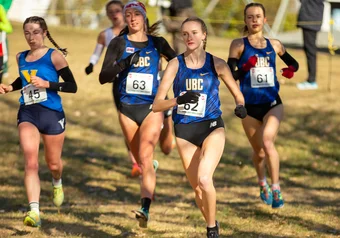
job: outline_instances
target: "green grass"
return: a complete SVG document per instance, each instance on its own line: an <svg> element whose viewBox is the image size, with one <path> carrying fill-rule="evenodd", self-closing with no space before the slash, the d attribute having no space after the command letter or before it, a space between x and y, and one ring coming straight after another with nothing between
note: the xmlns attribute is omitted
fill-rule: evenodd
<svg viewBox="0 0 340 238"><path fill-rule="evenodd" d="M22 219L27 207L27 200L23 183L24 161L18 143L16 120L19 92L0 96L1 123L0 136L0 237L24 236L30 237L205 237L205 224L201 215L194 203L194 196L183 171L180 159L175 149L169 156L164 156L157 147L155 157L161 162L157 177L156 201L151 205L151 220L148 229L140 229L130 211L139 207L139 181L129 177L131 166L128 159L111 94L111 85L99 85L98 76L101 66L97 65L93 74L87 77L84 72L95 44L97 32L67 28L50 28L51 34L61 47L67 47L70 53L67 59L78 83L79 89L78 94L62 94L67 120L67 134L63 154L64 169L63 180L66 198L60 216L52 203L51 176L44 161L42 148L40 155L40 163L42 228L40 230L23 226ZM274 210L260 203L255 171L250 159L251 149L241 126L240 120L233 115L234 102L225 86L221 85L221 95L223 116L226 126L226 144L224 154L214 176L217 193L217 218L221 225L221 237L340 237L340 151L339 147L340 135L340 101L338 97L340 84L336 77L340 73L338 56L333 57L333 65L332 92L327 91L329 55L324 53L318 55L318 81L320 89L316 91L302 92L296 89L295 84L306 79L306 65L304 53L300 50L289 49L290 53L300 61L300 70L292 80L285 80L280 77L281 87L281 97L285 106L285 116L276 143L281 162L281 184L286 206L280 210ZM3 80L8 84L17 77L15 54L27 48L20 26L15 24L14 33L9 35L10 53L10 78ZM227 59L230 39L209 37L207 50L218 56ZM283 63L278 59L278 68L283 67Z"/></svg>

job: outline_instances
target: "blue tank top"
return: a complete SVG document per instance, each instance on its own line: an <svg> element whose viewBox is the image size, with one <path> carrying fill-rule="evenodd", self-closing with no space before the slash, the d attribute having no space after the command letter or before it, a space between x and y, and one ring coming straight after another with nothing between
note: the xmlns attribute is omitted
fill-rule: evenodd
<svg viewBox="0 0 340 238"><path fill-rule="evenodd" d="M134 47L125 34L124 37L126 44L125 50L122 56L122 60L126 58L131 54L137 51L140 51L140 55L139 62L131 66L123 71L119 74L119 83L120 100L122 103L134 105L141 104L152 104L158 89L159 85L158 75L160 55L154 45L152 38L148 35L148 43L147 47L142 48L138 48Z"/></svg>
<svg viewBox="0 0 340 238"><path fill-rule="evenodd" d="M173 109L172 117L175 124L186 124L204 121L218 118L223 113L220 109L219 90L220 81L219 80L215 68L212 55L206 52L206 61L202 68L198 69L193 69L187 68L184 58L184 54L179 55L177 58L179 62L178 71L174 80L173 87L174 97L177 97L189 90L201 93L201 95L198 103L192 104L177 105Z"/></svg>
<svg viewBox="0 0 340 238"><path fill-rule="evenodd" d="M256 55L258 59L257 63L254 68L251 68L244 76L240 78L240 89L244 96L246 104L256 104L271 103L277 98L280 86L276 76L276 53L269 40L266 38L266 48L260 49L254 48L250 43L247 37L243 38L244 42L244 50L239 61L238 68L240 69L244 63L246 63L251 56Z"/></svg>
<svg viewBox="0 0 340 238"><path fill-rule="evenodd" d="M29 86L30 79L30 75L33 74L45 80L52 82L59 82L59 76L53 64L51 59L51 55L54 49L48 49L45 55L39 59L33 62L27 62L25 59L29 51L28 50L21 53L20 54L18 62L19 68L19 72L22 83L23 89L25 86ZM61 99L56 90L45 89L47 97L45 101L39 102L38 103L45 107L58 111L63 111ZM28 93L31 95L26 95L26 97L37 98L42 97L43 93L40 93L36 90L32 90ZM24 93L22 89L21 96L19 100L20 104L25 104Z"/></svg>

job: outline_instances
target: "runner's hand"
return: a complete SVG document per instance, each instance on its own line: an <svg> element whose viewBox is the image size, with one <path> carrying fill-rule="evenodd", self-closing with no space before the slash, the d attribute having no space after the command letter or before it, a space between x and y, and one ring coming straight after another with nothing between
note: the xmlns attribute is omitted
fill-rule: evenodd
<svg viewBox="0 0 340 238"><path fill-rule="evenodd" d="M237 105L234 111L235 115L240 118L243 119L247 116L247 112L246 108L242 105Z"/></svg>
<svg viewBox="0 0 340 238"><path fill-rule="evenodd" d="M177 97L176 101L178 105L182 104L191 103L197 103L199 99L200 95L200 93L191 91L187 91L186 93L182 95Z"/></svg>
<svg viewBox="0 0 340 238"><path fill-rule="evenodd" d="M246 72L248 72L251 68L255 67L255 66L257 62L257 56L254 55L250 57L246 63L242 65L242 70Z"/></svg>

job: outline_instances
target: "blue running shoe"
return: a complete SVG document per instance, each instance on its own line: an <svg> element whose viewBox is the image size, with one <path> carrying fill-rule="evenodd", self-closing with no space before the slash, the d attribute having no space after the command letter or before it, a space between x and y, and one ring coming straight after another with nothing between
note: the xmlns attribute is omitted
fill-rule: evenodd
<svg viewBox="0 0 340 238"><path fill-rule="evenodd" d="M297 88L300 90L314 90L318 89L318 84L316 82L312 82L304 81L306 82L302 82L297 84Z"/></svg>
<svg viewBox="0 0 340 238"><path fill-rule="evenodd" d="M159 166L159 162L157 160L153 160L153 167L155 171L156 173Z"/></svg>
<svg viewBox="0 0 340 238"><path fill-rule="evenodd" d="M273 193L273 197L272 208L275 209L282 208L284 205L284 201L280 191L278 190L274 190Z"/></svg>
<svg viewBox="0 0 340 238"><path fill-rule="evenodd" d="M273 195L271 190L268 184L267 184L263 186L260 186L260 197L263 202L268 205L272 205L273 201Z"/></svg>
<svg viewBox="0 0 340 238"><path fill-rule="evenodd" d="M146 210L142 208L138 210L133 210L132 212L136 214L135 217L139 222L139 227L143 228L147 228L147 223L149 220L149 211Z"/></svg>

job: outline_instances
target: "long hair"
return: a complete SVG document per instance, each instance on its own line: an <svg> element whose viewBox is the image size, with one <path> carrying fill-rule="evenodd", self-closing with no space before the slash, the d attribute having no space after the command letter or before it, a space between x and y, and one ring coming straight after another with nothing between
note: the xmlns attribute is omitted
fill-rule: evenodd
<svg viewBox="0 0 340 238"><path fill-rule="evenodd" d="M62 54L66 57L68 53L67 49L65 48L61 48L55 41L52 37L48 29L47 25L45 21L42 17L36 16L32 16L27 18L26 19L23 24L23 30L27 23L34 23L39 24L40 28L45 32L47 37L50 41L58 50L62 52Z"/></svg>
<svg viewBox="0 0 340 238"><path fill-rule="evenodd" d="M246 12L248 8L253 7L260 7L262 10L265 18L266 14L266 12L264 6L260 3L250 3L246 5L244 9L244 21L246 17ZM248 31L248 27L245 25L243 31L244 36Z"/></svg>
<svg viewBox="0 0 340 238"><path fill-rule="evenodd" d="M196 22L201 24L201 28L203 33L206 33L206 37L203 41L203 47L204 51L206 49L208 33L207 27L205 23L201 18L194 16L188 18L182 22L181 28L182 30L183 25L187 22L194 21L192 22Z"/></svg>

